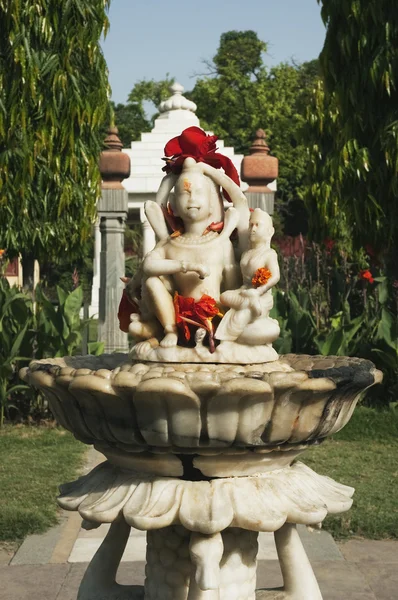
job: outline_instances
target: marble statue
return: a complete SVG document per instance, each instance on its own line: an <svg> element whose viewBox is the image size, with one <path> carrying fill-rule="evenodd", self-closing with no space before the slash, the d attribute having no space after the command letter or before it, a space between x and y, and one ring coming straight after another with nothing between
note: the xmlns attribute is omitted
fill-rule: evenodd
<svg viewBox="0 0 398 600"><path fill-rule="evenodd" d="M249 249L243 253L240 263L243 281L243 285L238 290L228 290L222 293L220 299L222 304L230 308L218 326L215 337L220 340L236 341L241 344L256 345L271 343L278 337L280 329L277 321L268 317L273 305L273 301L271 289L279 280L280 276L277 254L269 245L274 231L271 217L263 210L257 208L251 213L249 226L250 234L250 240Z"/></svg>
<svg viewBox="0 0 398 600"><path fill-rule="evenodd" d="M239 274L236 263L232 244L229 237L238 224L240 214L233 207L227 211L224 218L224 228L220 234L213 231L204 232L214 219L214 212L219 216L220 210L220 200L210 178L220 181L223 175L211 166L196 163L194 159L186 158L182 172L176 183L176 190L173 214L183 220L184 232L175 237L169 236L160 240L153 251L146 256L143 263L143 297L162 326L165 334L159 345L166 347L177 346L177 328L173 294L177 292L184 297L191 297L198 302L204 294L219 302L221 291L239 283ZM131 334L140 336L143 332L140 321L136 320L129 329ZM231 188L232 197L237 196L242 205L241 193L232 182L226 184ZM158 215L151 212L151 204L146 209L148 220L152 223ZM151 331L154 336L157 330L156 324ZM146 322L146 329L151 326ZM154 230L158 228L155 221Z"/></svg>
<svg viewBox="0 0 398 600"><path fill-rule="evenodd" d="M145 206L146 215L158 238L157 246L143 258L142 272L126 285L128 293L140 309L132 314L128 331L137 342L133 350L133 357L148 360L207 362L239 362L257 362L276 360L278 356L271 344L279 335L278 323L268 316L273 303L271 288L279 279L279 269L276 254L269 246L273 231L271 217L262 211L256 210L251 216L245 197L236 183L221 171L206 163L188 157L183 160L181 174L170 173L163 180L158 193L157 202L147 202ZM257 270L261 273L271 271L272 275L265 285L254 287L252 281ZM220 193L221 186L234 205L225 211ZM237 245L233 245L230 236L237 230ZM167 227L168 223L173 225L174 232L170 234ZM174 186L174 196L169 195ZM196 330L194 337L192 327Z"/></svg>

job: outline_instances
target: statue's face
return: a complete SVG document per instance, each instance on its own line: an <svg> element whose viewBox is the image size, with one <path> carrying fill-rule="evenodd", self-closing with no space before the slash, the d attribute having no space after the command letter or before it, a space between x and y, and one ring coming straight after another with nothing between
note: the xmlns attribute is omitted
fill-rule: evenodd
<svg viewBox="0 0 398 600"><path fill-rule="evenodd" d="M209 182L203 174L194 172L187 174L182 174L177 182L175 190L175 214L180 217L184 221L189 221L193 222L205 220L212 214L212 204L211 191L209 186Z"/></svg>
<svg viewBox="0 0 398 600"><path fill-rule="evenodd" d="M274 229L268 215L258 213L255 211L251 214L249 223L250 241L255 243L261 241L266 241L270 240L274 232Z"/></svg>

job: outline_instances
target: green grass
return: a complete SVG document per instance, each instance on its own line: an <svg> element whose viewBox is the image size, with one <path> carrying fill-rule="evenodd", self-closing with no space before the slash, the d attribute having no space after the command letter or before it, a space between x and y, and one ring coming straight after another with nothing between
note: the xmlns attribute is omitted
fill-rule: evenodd
<svg viewBox="0 0 398 600"><path fill-rule="evenodd" d="M83 463L85 446L74 439L71 434L57 428L18 426L6 426L0 432L0 540L5 541L22 540L27 534L43 532L57 521L57 509L56 498L60 484L74 479Z"/></svg>
<svg viewBox="0 0 398 600"><path fill-rule="evenodd" d="M388 411L380 412L360 406L355 411L351 421L344 429L331 439L327 440L319 447L314 447L303 455L303 461L320 474L327 475L339 482L352 486L356 489L354 496L354 504L350 511L337 516L327 517L323 526L337 538L360 536L373 539L398 538L398 411Z"/></svg>

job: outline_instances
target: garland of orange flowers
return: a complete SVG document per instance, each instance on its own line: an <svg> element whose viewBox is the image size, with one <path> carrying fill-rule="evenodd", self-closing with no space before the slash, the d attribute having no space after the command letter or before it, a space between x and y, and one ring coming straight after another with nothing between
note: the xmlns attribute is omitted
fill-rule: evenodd
<svg viewBox="0 0 398 600"><path fill-rule="evenodd" d="M252 279L252 284L254 288L257 288L261 286L266 284L268 282L272 275L270 270L264 267L257 269Z"/></svg>

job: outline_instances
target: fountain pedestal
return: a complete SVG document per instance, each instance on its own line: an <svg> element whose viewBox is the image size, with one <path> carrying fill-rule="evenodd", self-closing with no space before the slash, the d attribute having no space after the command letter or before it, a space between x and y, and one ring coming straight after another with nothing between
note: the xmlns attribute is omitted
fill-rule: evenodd
<svg viewBox="0 0 398 600"><path fill-rule="evenodd" d="M77 481L62 486L58 504L68 510L78 510L89 527L111 522L110 531L87 570L79 591L78 600L252 600L256 599L321 600L322 596L297 532L296 524L319 527L328 513L335 514L350 509L354 489L317 474L296 458L309 447L320 443L347 423L362 391L381 379L371 362L354 358L287 355L271 363L251 365L208 365L126 362L126 355L106 355L98 357L74 357L37 361L22 373L25 380L42 390L49 400L56 419L83 442L94 445L108 459ZM114 578L132 526L148 532L146 579L144 588L117 585ZM259 531L274 532L284 583L284 589L255 591L257 536Z"/></svg>

